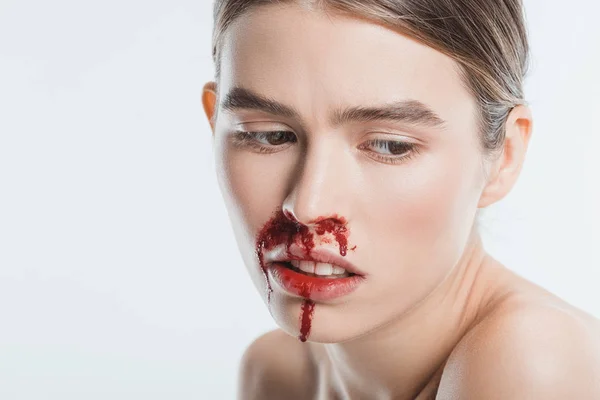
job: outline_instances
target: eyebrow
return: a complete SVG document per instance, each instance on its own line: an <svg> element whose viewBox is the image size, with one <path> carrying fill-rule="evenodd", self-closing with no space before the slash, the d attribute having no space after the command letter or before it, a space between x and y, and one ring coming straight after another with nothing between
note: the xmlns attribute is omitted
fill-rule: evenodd
<svg viewBox="0 0 600 400"><path fill-rule="evenodd" d="M345 123L356 122L367 122L381 120L421 125L433 128L443 128L447 127L447 122L425 104L417 100L408 99L377 106L358 106L346 107L333 111L329 121L332 126L337 126ZM221 105L224 110L233 111L243 109L258 110L271 114L293 119L301 120L300 114L297 109L279 102L271 98L264 96L242 87L236 86L227 93Z"/></svg>

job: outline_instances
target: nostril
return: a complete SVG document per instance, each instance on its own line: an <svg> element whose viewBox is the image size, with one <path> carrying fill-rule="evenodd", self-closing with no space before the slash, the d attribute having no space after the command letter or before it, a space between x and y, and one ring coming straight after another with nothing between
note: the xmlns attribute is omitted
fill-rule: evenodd
<svg viewBox="0 0 600 400"><path fill-rule="evenodd" d="M298 222L297 220L291 211L287 210L283 210L283 215L284 213L285 217L292 221L297 223Z"/></svg>

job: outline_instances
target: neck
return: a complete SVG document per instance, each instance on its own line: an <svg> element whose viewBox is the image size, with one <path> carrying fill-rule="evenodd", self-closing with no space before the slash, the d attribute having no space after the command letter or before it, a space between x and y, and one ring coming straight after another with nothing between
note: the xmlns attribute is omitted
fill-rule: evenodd
<svg viewBox="0 0 600 400"><path fill-rule="evenodd" d="M449 354L469 328L479 320L491 298L489 272L495 261L484 251L478 231L474 230L463 255L453 270L441 284L423 300L408 311L383 327L355 339L340 343L324 344L312 343L312 350L320 365L328 366L328 387L342 398L375 398L414 399L433 380L438 379Z"/></svg>

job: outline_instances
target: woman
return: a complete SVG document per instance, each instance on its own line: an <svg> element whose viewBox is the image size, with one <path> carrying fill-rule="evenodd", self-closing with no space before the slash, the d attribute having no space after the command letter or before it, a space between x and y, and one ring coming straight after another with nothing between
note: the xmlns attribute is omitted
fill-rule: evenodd
<svg viewBox="0 0 600 400"><path fill-rule="evenodd" d="M600 328L597 320L507 269L484 250L477 225L478 211L502 199L512 188L521 170L532 131L532 116L523 95L523 80L528 64L528 44L520 0L367 0L292 1L218 0L215 5L214 57L217 78L204 86L202 101L213 132L218 178L242 256L250 275L280 329L265 334L251 344L242 358L239 393L245 399L600 399Z"/></svg>

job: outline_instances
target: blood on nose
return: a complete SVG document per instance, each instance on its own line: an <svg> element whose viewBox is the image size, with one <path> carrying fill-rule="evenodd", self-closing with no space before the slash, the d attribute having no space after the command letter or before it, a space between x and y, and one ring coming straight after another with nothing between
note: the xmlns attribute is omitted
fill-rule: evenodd
<svg viewBox="0 0 600 400"><path fill-rule="evenodd" d="M266 281L267 293L267 303L270 310L272 288L264 262L264 251L284 243L288 256L290 244L299 242L307 255L315 248L314 235L308 225L299 223L288 210L277 210L262 228L257 236L255 251L262 271ZM320 217L310 224L314 227L314 232L320 236L330 233L337 242L341 256L346 256L349 232L347 228L347 219L337 216L330 217ZM316 303L310 299L310 291L308 287L302 294L304 298L301 305L299 341L305 342L309 336Z"/></svg>

